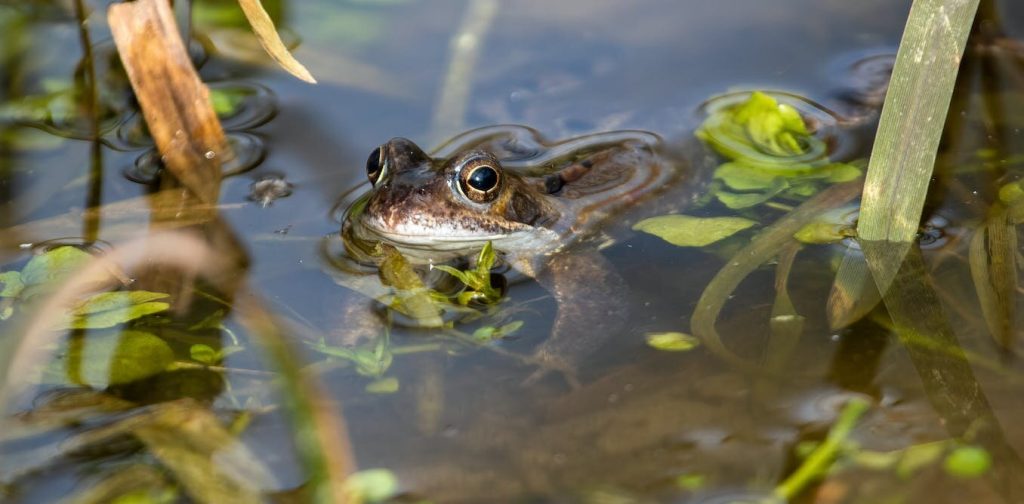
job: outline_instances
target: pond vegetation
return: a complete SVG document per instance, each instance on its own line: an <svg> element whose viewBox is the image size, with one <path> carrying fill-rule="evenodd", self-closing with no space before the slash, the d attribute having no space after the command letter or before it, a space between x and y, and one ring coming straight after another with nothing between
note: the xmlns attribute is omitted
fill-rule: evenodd
<svg viewBox="0 0 1024 504"><path fill-rule="evenodd" d="M758 28L740 48L729 33L748 26L714 8L652 0L633 10L605 2L533 5L474 0L433 5L405 0L290 3L284 0L103 1L0 3L0 496L4 502L462 502L701 503L1020 502L1024 497L1023 431L1014 423L1024 379L1019 337L1022 110L1023 15L1007 2L920 0L884 8L907 23L881 23L871 7L789 0L748 5ZM443 186L474 201L472 218L490 211L491 198L540 238L510 240L507 229L467 249L396 240L358 228L405 155L439 166L481 148L501 163ZM539 195L538 207L491 193L515 182ZM438 143L432 152L397 151L401 135ZM758 43L804 50L746 59ZM622 159L652 160L645 167L615 165ZM405 224L432 219L429 206ZM633 20L649 30L621 30Z"/></svg>

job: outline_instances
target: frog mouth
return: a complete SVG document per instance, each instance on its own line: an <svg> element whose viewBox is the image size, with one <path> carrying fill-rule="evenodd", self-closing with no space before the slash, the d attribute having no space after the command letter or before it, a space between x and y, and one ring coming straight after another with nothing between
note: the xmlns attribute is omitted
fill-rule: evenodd
<svg viewBox="0 0 1024 504"><path fill-rule="evenodd" d="M407 224L392 226L387 225L379 219L363 218L358 219L358 223L355 227L356 233L361 239L380 241L398 246L415 247L415 248L452 250L458 248L467 249L476 246L481 246L488 241L497 242L521 232L475 233L449 225L434 225L430 226Z"/></svg>
<svg viewBox="0 0 1024 504"><path fill-rule="evenodd" d="M394 246L414 261L433 261L473 253L477 251L490 241L497 250L514 254L528 250L537 250L550 248L551 242L556 239L550 231L541 232L527 229L487 233L474 232L448 225L442 225L438 227L421 225L389 226L375 219L361 218L353 225L353 235L360 240L381 242Z"/></svg>

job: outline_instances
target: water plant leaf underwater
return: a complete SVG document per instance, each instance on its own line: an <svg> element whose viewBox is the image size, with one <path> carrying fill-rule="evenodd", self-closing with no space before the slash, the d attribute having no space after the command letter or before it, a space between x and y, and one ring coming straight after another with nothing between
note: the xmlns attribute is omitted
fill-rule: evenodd
<svg viewBox="0 0 1024 504"><path fill-rule="evenodd" d="M85 329L110 328L149 315L164 311L171 307L169 303L157 300L168 298L170 294L138 290L124 291L105 292L93 295L71 310L66 319L55 324L55 329Z"/></svg>
<svg viewBox="0 0 1024 504"><path fill-rule="evenodd" d="M487 242L478 255L475 268L463 271L447 265L437 265L432 267L450 274L460 281L468 288L457 296L458 304L466 305L473 301L481 302L485 304L490 304L498 301L502 293L491 284L491 270L496 262L497 256L491 242Z"/></svg>

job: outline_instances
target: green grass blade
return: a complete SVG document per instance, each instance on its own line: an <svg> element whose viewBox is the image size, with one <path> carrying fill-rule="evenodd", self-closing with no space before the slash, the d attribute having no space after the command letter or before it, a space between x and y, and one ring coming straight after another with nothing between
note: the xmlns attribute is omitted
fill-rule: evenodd
<svg viewBox="0 0 1024 504"><path fill-rule="evenodd" d="M860 239L875 241L911 242L915 237L960 62L979 0L914 0L898 54L882 112L868 171L858 228Z"/></svg>

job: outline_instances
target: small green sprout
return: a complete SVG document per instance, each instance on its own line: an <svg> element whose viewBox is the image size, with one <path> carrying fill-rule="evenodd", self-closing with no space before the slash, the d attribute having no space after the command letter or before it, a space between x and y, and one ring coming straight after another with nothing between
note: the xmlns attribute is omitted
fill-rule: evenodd
<svg viewBox="0 0 1024 504"><path fill-rule="evenodd" d="M474 301L485 304L493 304L501 298L501 292L491 284L491 271L496 261L497 257L491 242L487 242L479 254L475 268L464 271L445 265L439 265L433 267L453 276L462 282L466 287L464 291L459 293L456 299L458 303L465 306Z"/></svg>

